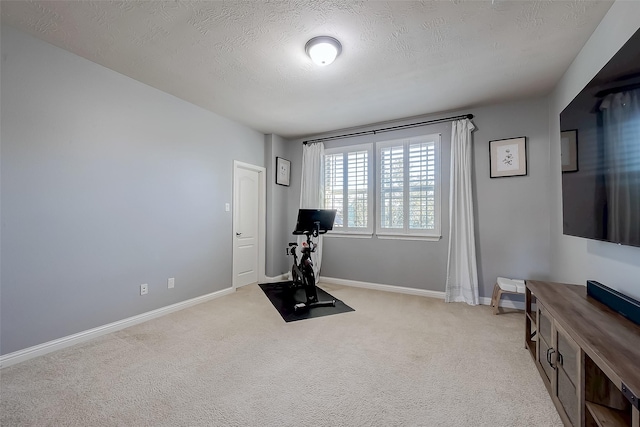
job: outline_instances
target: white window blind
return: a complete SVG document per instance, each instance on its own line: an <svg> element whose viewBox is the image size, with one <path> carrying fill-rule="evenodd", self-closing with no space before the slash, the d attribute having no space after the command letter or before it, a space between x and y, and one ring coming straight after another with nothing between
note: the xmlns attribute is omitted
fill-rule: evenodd
<svg viewBox="0 0 640 427"><path fill-rule="evenodd" d="M440 238L440 223L439 166L438 159L440 140L440 135L430 135L419 137L378 143L378 208L377 235L401 235L436 237Z"/></svg>
<svg viewBox="0 0 640 427"><path fill-rule="evenodd" d="M435 142L427 143L409 144L409 229L428 230L433 229L435 225Z"/></svg>
<svg viewBox="0 0 640 427"><path fill-rule="evenodd" d="M339 232L366 233L372 233L372 183L370 178L371 170L370 166L372 150L372 144L362 145L325 150L324 203L324 208L337 210L336 219L334 226L334 231Z"/></svg>
<svg viewBox="0 0 640 427"><path fill-rule="evenodd" d="M325 155L324 180L324 207L327 209L337 209L336 220L333 227L343 227L342 220L344 216L343 208L344 192L343 165L343 154L339 154Z"/></svg>
<svg viewBox="0 0 640 427"><path fill-rule="evenodd" d="M381 148L380 153L380 223L382 228L403 228L404 212L404 150L403 145Z"/></svg>

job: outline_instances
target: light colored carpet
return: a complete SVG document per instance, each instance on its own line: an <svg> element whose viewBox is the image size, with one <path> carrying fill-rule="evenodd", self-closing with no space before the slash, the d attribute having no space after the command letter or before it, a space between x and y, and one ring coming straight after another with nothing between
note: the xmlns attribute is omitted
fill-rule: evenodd
<svg viewBox="0 0 640 427"><path fill-rule="evenodd" d="M286 324L256 284L241 288L236 293L1 370L0 407L1 426L558 426L562 424L528 353L523 346L524 314L516 312L493 316L489 307L471 307L464 304L446 304L440 300L325 284L321 287L357 310L352 312Z"/></svg>

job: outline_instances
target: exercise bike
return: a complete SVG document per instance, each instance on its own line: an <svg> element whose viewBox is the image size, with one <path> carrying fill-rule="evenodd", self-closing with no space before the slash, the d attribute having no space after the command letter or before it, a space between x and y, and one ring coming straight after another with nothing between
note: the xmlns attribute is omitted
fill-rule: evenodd
<svg viewBox="0 0 640 427"><path fill-rule="evenodd" d="M335 306L336 300L320 301L318 299L315 275L311 255L317 249L317 243L313 243L313 238L318 238L319 234L324 234L333 228L333 223L335 219L336 210L304 209L300 209L298 215L298 220L293 235L306 235L306 240L300 249L297 242L288 243L287 254L293 256L294 260L291 271L293 283L289 286L293 293L298 289L304 289L306 297L306 302L296 302L294 306L295 312L316 307L320 307Z"/></svg>

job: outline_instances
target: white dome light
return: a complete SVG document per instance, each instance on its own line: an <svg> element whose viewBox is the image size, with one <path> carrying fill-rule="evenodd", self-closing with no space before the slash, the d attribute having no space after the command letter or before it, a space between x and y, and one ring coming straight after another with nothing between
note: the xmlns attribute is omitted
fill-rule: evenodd
<svg viewBox="0 0 640 427"><path fill-rule="evenodd" d="M306 43L305 50L306 52L316 65L324 66L331 64L340 53L341 53L342 47L340 43L337 39L327 36L319 36L313 38Z"/></svg>

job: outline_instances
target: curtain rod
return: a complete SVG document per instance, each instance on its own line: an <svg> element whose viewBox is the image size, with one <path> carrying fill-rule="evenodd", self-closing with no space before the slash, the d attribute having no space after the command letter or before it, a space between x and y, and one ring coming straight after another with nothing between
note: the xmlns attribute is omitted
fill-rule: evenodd
<svg viewBox="0 0 640 427"><path fill-rule="evenodd" d="M325 141L352 137L370 134L376 134L395 130L409 128L418 127L430 124L452 121L459 119L473 119L473 113L451 117L420 122L411 124L401 125L365 131L352 133L321 138L303 141L303 145Z"/></svg>

